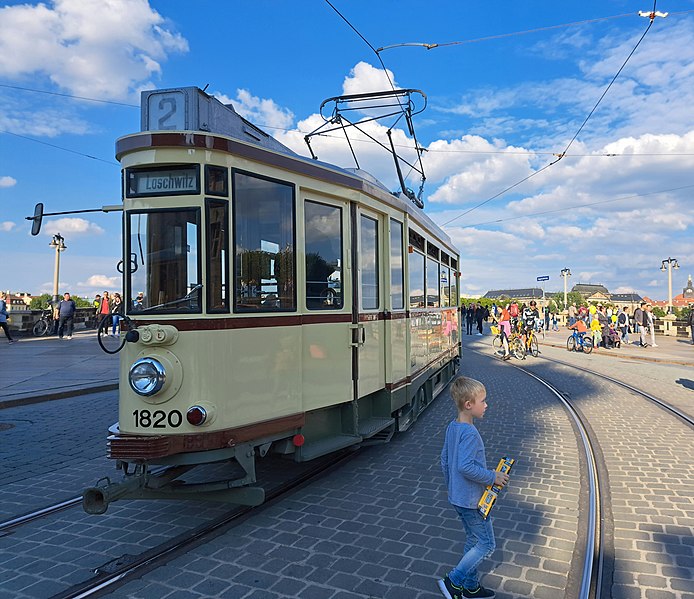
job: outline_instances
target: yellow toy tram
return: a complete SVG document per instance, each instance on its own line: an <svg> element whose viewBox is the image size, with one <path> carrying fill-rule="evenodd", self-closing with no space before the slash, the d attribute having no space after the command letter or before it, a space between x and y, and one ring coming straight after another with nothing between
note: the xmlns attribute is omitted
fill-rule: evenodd
<svg viewBox="0 0 694 599"><path fill-rule="evenodd" d="M197 87L142 92L142 132L118 139L115 152L122 166L124 285L128 330L120 356L119 422L109 429L108 454L125 474L122 481L85 489L83 505L88 513L103 513L118 498L202 498L254 505L264 501L263 489L256 485L255 460L274 452L303 462L353 445L388 442L395 432L406 430L455 374L460 356L458 303L459 255L448 236L402 194L395 195L364 171L345 169L300 156ZM215 483L173 484L174 479L196 465L234 460L244 469L242 477ZM162 478L151 475L153 465L169 466Z"/></svg>

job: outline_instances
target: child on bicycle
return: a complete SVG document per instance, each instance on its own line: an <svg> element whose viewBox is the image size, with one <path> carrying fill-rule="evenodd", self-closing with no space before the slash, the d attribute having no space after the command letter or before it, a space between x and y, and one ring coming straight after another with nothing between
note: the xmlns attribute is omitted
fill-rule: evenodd
<svg viewBox="0 0 694 599"><path fill-rule="evenodd" d="M510 359L510 352L508 340L511 333L511 317L508 304L505 308L502 306L496 315L492 315L492 318L498 323L504 352L502 359L506 360Z"/></svg>

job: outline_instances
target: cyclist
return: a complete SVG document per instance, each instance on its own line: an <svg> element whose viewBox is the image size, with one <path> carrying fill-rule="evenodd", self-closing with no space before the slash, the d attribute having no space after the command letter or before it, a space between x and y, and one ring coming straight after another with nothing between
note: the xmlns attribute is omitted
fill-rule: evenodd
<svg viewBox="0 0 694 599"><path fill-rule="evenodd" d="M507 360L510 358L510 352L508 338L511 332L511 316L509 312L509 306L504 307L502 306L497 312L496 314L492 314L492 318L498 323L500 331L504 353L502 359Z"/></svg>
<svg viewBox="0 0 694 599"><path fill-rule="evenodd" d="M524 308L521 315L522 329L522 334L526 348L530 338L530 332L534 330L535 326L539 319L539 313L536 302L535 300L531 300L528 306Z"/></svg>

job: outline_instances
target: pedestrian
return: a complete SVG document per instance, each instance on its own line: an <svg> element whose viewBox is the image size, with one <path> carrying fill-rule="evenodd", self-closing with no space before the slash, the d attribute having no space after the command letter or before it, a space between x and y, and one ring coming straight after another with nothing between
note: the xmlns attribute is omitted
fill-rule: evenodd
<svg viewBox="0 0 694 599"><path fill-rule="evenodd" d="M480 304L477 309L475 316L478 331L476 335L481 336L483 333L483 322L489 315L488 309Z"/></svg>
<svg viewBox="0 0 694 599"><path fill-rule="evenodd" d="M476 308L474 302L467 307L466 313L466 334L471 335L472 333L473 322L475 314Z"/></svg>
<svg viewBox="0 0 694 599"><path fill-rule="evenodd" d="M101 299L101 294L96 294L95 298L92 305L94 312L94 318L96 325L97 327L100 319Z"/></svg>
<svg viewBox="0 0 694 599"><path fill-rule="evenodd" d="M448 424L441 454L441 465L448 492L448 500L456 511L463 525L466 536L463 555L456 567L437 583L443 596L449 599L458 599L473 597L493 598L496 594L480 585L477 567L484 558L492 554L496 546L491 517L484 518L477 509L478 503L487 486L495 484L504 487L508 481L508 474L487 469L484 444L480 435L473 423L474 419L483 417L487 408L485 386L477 380L461 376L452 383L450 394L457 408L457 418Z"/></svg>
<svg viewBox="0 0 694 599"><path fill-rule="evenodd" d="M125 316L124 307L120 294L116 292L113 298L113 303L111 307L113 323L112 328L112 336L119 336L121 332L117 332L118 326L121 319Z"/></svg>
<svg viewBox="0 0 694 599"><path fill-rule="evenodd" d="M694 344L694 303L689 303L689 313L687 317L687 322L690 329L690 333L693 346Z"/></svg>
<svg viewBox="0 0 694 599"><path fill-rule="evenodd" d="M74 317L76 310L76 306L75 301L71 299L70 294L71 293L65 292L62 299L58 305L58 315L59 319L58 330L58 335L60 339L64 338L65 328L67 324L66 338L69 340L72 339L73 325Z"/></svg>
<svg viewBox="0 0 694 599"><path fill-rule="evenodd" d="M640 306L635 310L634 314L634 318L635 332L639 332L639 341L638 345L642 347L647 347L646 340L646 328L647 318L645 314L646 302L641 302Z"/></svg>
<svg viewBox="0 0 694 599"><path fill-rule="evenodd" d="M576 316L577 312L575 304L573 304L568 307L568 324L569 326L573 325L576 321Z"/></svg>
<svg viewBox="0 0 694 599"><path fill-rule="evenodd" d="M653 312L653 308L651 304L647 304L646 308L644 312L646 317L648 330L650 337L652 347L659 347L656 343L655 336L655 320Z"/></svg>
<svg viewBox="0 0 694 599"><path fill-rule="evenodd" d="M111 311L110 306L110 300L108 291L104 291L101 300L100 308L99 312L100 326L106 334L111 323L111 319L110 314Z"/></svg>
<svg viewBox="0 0 694 599"><path fill-rule="evenodd" d="M15 343L15 341L11 335L9 329L7 322L8 316L5 292L0 292L0 327L4 332L9 344Z"/></svg>
<svg viewBox="0 0 694 599"><path fill-rule="evenodd" d="M555 311L553 312L552 313L552 331L559 331L558 323L558 319L556 311Z"/></svg>
<svg viewBox="0 0 694 599"><path fill-rule="evenodd" d="M618 326L621 332L621 341L628 345L629 343L629 306L624 306L619 314L618 313L617 322Z"/></svg>

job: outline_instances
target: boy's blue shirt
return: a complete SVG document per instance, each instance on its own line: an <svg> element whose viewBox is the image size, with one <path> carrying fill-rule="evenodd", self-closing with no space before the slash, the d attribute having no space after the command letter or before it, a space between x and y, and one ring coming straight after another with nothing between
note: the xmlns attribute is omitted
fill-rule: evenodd
<svg viewBox="0 0 694 599"><path fill-rule="evenodd" d="M487 469L484 444L480 435L474 425L466 423L460 423L455 420L448 424L441 454L441 465L448 491L448 499L451 504L464 508L476 509L485 487L495 482L495 471Z"/></svg>

